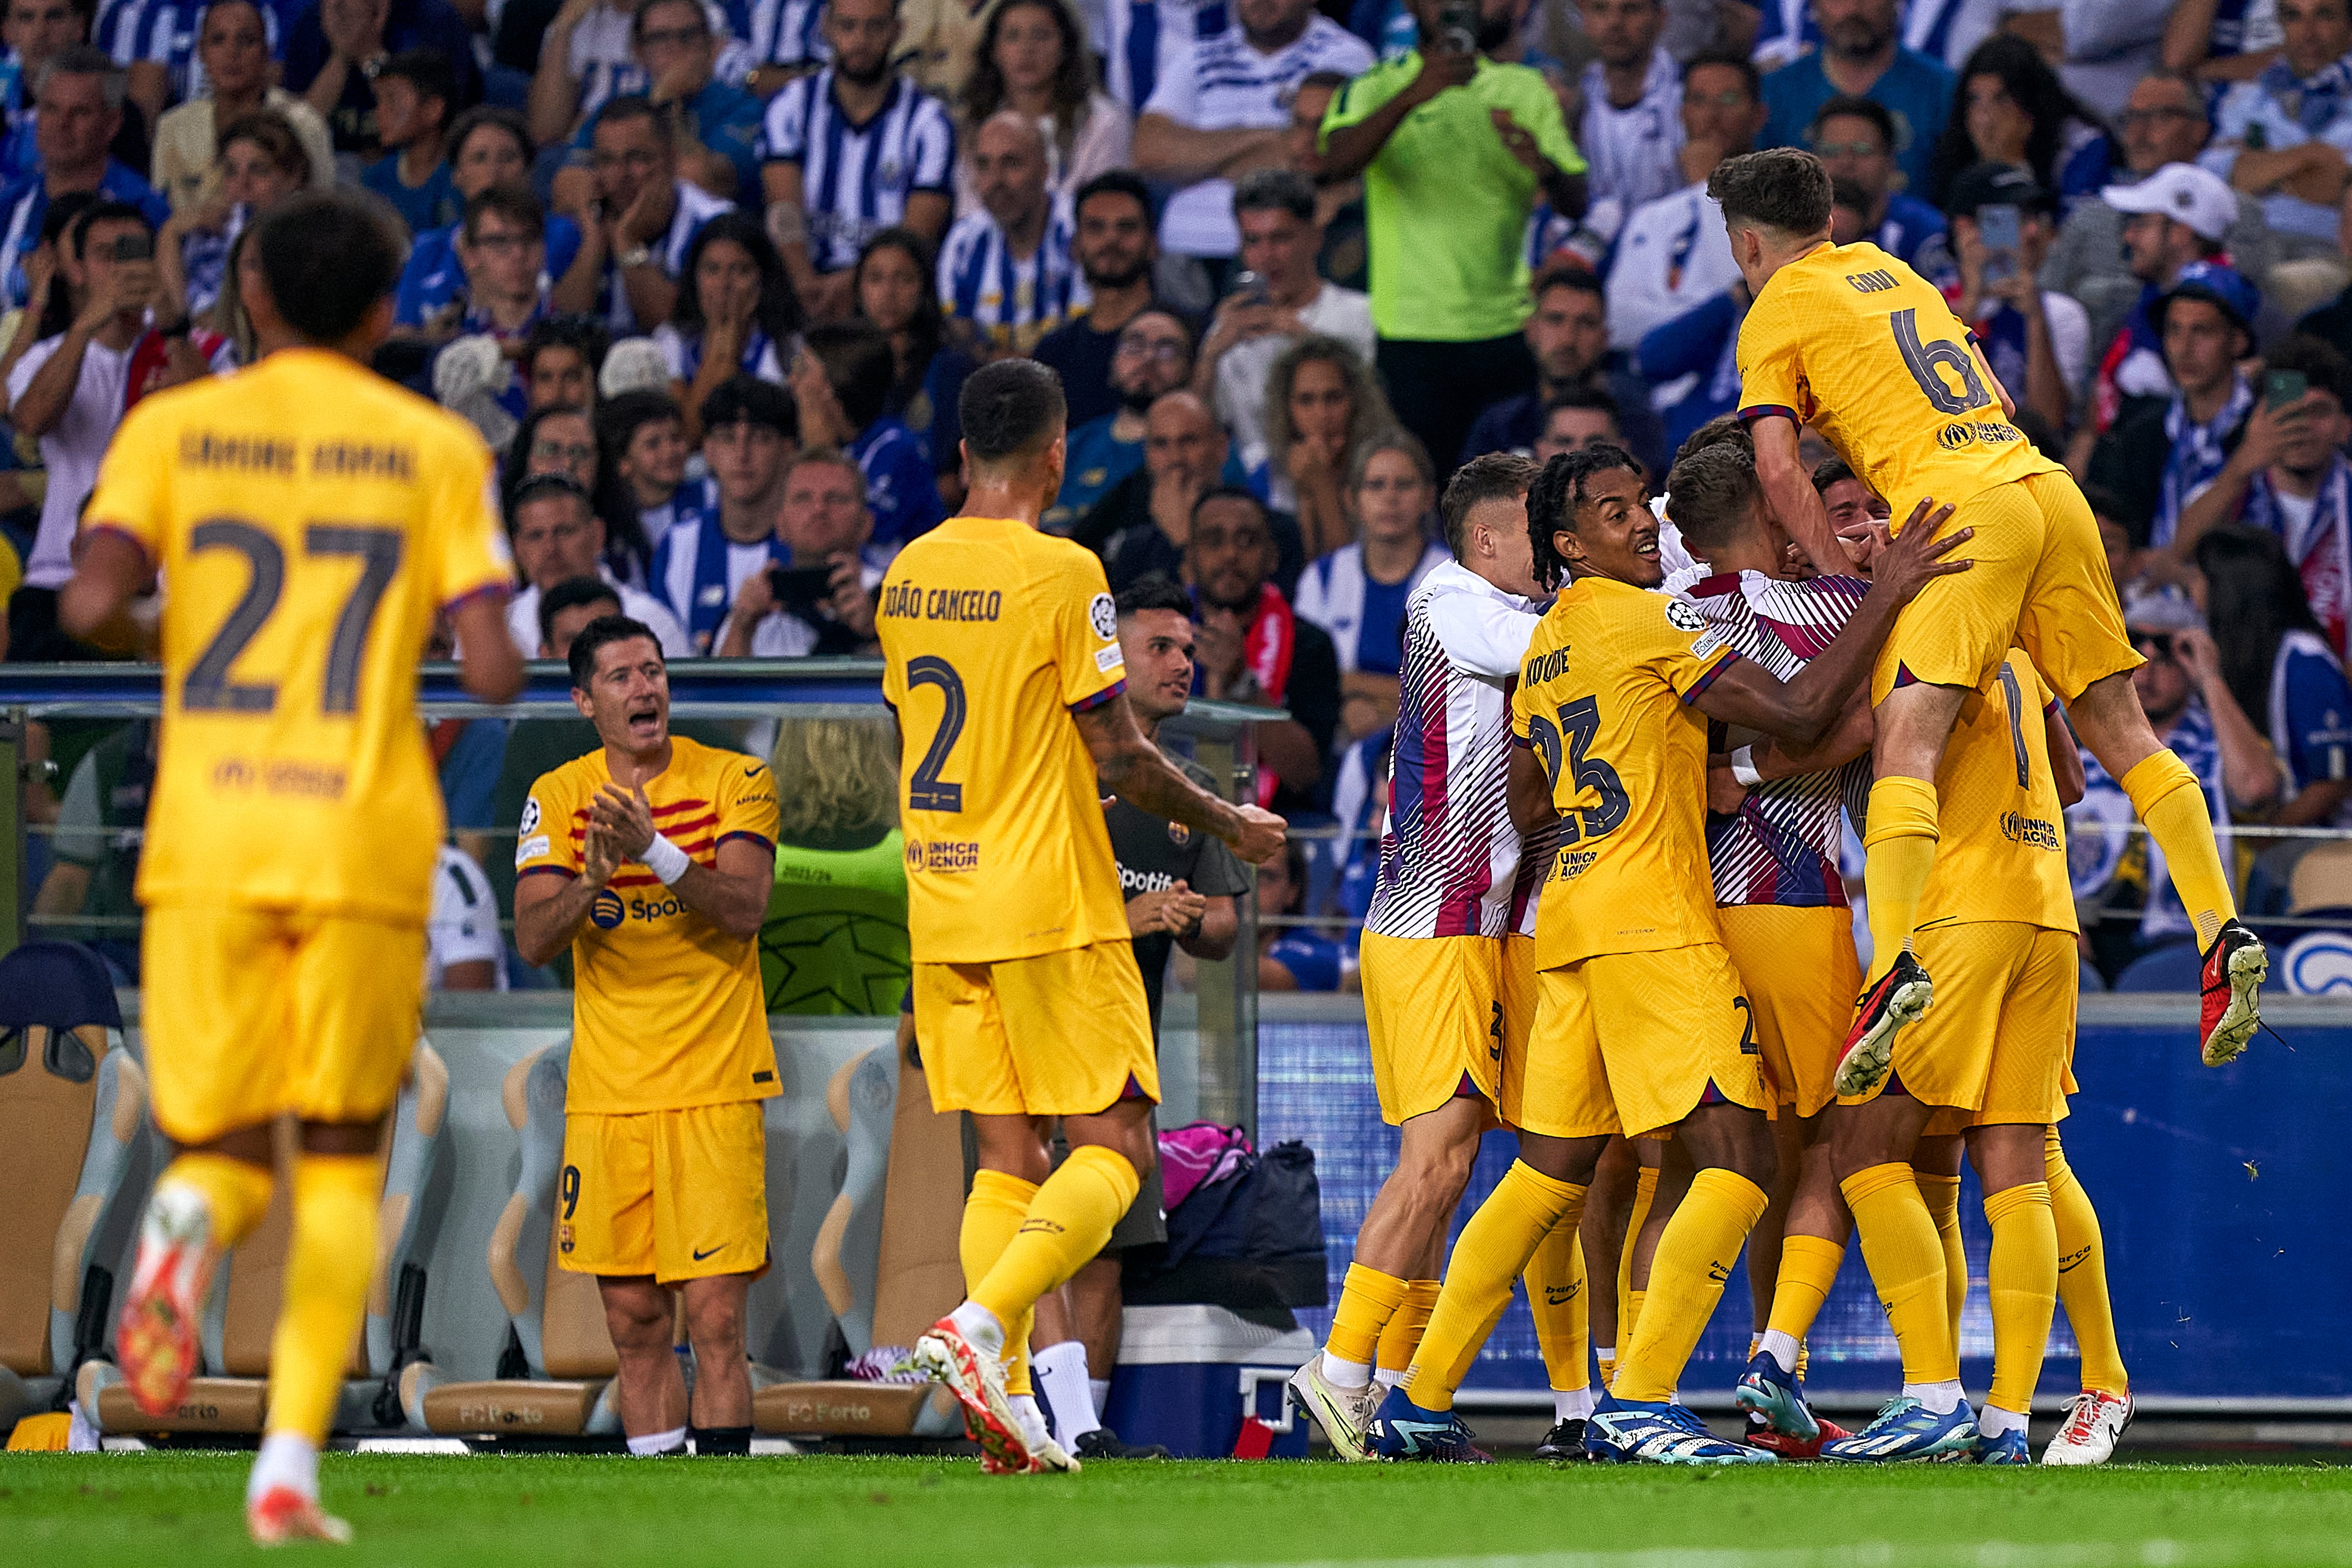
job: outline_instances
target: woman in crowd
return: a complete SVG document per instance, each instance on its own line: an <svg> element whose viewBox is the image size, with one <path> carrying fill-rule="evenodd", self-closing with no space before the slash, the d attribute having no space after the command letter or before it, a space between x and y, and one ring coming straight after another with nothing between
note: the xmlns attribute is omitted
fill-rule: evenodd
<svg viewBox="0 0 2352 1568"><path fill-rule="evenodd" d="M589 413L577 406L551 405L538 408L524 419L499 468L500 494L510 515L512 496L524 480L538 473L562 473L588 492L606 531L605 564L619 581L642 588L651 554L638 512L627 488L604 461Z"/></svg>
<svg viewBox="0 0 2352 1568"><path fill-rule="evenodd" d="M857 313L884 331L891 342L896 373L886 410L928 445L939 475L939 489L951 510L961 500L960 395L963 382L976 367L971 356L945 340L945 325L933 280L935 274L931 249L910 229L894 227L881 231L866 243L856 264L854 290Z"/></svg>
<svg viewBox="0 0 2352 1568"><path fill-rule="evenodd" d="M227 257L236 238L255 215L310 183L310 157L290 123L274 112L264 109L231 122L219 135L219 181L216 194L197 203L177 206L156 237L156 263L162 295L159 315L168 320L211 310L224 289Z"/></svg>
<svg viewBox="0 0 2352 1568"><path fill-rule="evenodd" d="M1347 496L1359 526L1359 539L1311 563L1300 579L1295 597L1298 614L1330 634L1341 669L1342 728L1348 742L1368 735L1395 721L1406 602L1415 585L1447 557L1431 525L1436 493L1433 469L1425 449L1414 436L1391 428L1359 444L1350 461Z"/></svg>
<svg viewBox="0 0 2352 1568"><path fill-rule="evenodd" d="M1057 202L1066 202L1079 186L1097 174L1129 165L1133 126L1125 109L1094 85L1093 59L1076 18L1061 0L1009 0L988 15L962 98L956 174L958 215L974 211L981 205L971 165L971 131L1001 110L1010 108L1036 120L1048 150L1047 186Z"/></svg>
<svg viewBox="0 0 2352 1568"><path fill-rule="evenodd" d="M157 120L150 176L153 189L166 195L175 212L203 205L218 192L217 132L258 110L273 111L293 129L307 156L308 183L321 189L334 184L333 141L322 117L300 96L273 85L273 61L264 16L254 0L216 0L203 11L194 50L209 95L196 97L166 111Z"/></svg>
<svg viewBox="0 0 2352 1568"><path fill-rule="evenodd" d="M672 393L684 413L687 443L698 446L701 437L700 407L710 391L736 374L748 374L782 386L796 347L803 313L780 255L758 221L740 212L726 212L710 218L697 234L686 252L672 321L656 328L652 335L668 361Z"/></svg>
<svg viewBox="0 0 2352 1568"><path fill-rule="evenodd" d="M1960 72L1958 100L1931 164L1932 202L1940 208L1953 177L1974 163L1989 161L2024 168L2067 209L2077 198L2095 194L2107 183L2114 150L2095 112L2068 92L2032 44L2013 36L1997 34L1971 53Z"/></svg>
<svg viewBox="0 0 2352 1568"><path fill-rule="evenodd" d="M931 454L924 442L887 409L895 365L888 338L870 321L856 320L812 326L788 372L788 384L796 401L804 443L839 447L856 460L866 479L874 528L866 552L869 564L885 565L899 547L945 519Z"/></svg>
<svg viewBox="0 0 2352 1568"><path fill-rule="evenodd" d="M1295 514L1307 558L1327 554L1354 539L1342 492L1349 454L1369 436L1397 424L1385 397L1365 364L1344 342L1312 333L1297 341L1276 359L1267 375L1265 448L1243 454L1254 488L1274 509Z"/></svg>
<svg viewBox="0 0 2352 1568"><path fill-rule="evenodd" d="M2352 685L2323 637L2301 578L2276 535L2260 530L2226 524L2200 538L2195 550L2209 625L2228 629L2228 637L2215 639L2223 680L2254 728L2267 738L2286 775L2278 807L2267 819L2272 826L2343 826L2347 798L2352 798Z"/></svg>

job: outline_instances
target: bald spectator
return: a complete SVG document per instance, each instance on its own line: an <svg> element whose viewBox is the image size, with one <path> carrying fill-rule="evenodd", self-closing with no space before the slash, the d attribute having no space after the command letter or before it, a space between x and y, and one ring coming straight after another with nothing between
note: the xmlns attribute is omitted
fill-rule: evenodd
<svg viewBox="0 0 2352 1568"><path fill-rule="evenodd" d="M1144 421L1143 466L1115 486L1075 526L1072 538L1102 554L1114 592L1153 572L1179 575L1193 506L1209 490L1242 480L1227 436L1202 399L1189 390L1167 392L1151 404ZM1274 525L1280 548L1276 575L1284 584L1293 584L1305 563L1295 520L1280 513Z"/></svg>
<svg viewBox="0 0 2352 1568"><path fill-rule="evenodd" d="M951 226L940 252L938 279L942 310L952 320L967 324L981 348L1022 354L1086 306L1088 296L1073 260L1071 226L1066 214L1056 211L1048 189L1049 151L1034 120L1008 108L989 118L974 133L972 172L982 206Z"/></svg>

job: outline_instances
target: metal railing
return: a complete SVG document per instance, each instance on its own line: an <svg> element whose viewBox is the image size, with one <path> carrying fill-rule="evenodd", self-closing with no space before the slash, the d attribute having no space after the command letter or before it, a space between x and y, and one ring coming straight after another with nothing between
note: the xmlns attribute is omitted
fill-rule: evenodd
<svg viewBox="0 0 2352 1568"><path fill-rule="evenodd" d="M33 726L87 721L125 722L155 717L161 710L161 676L157 666L125 664L38 665L0 663L0 953L46 931L136 942L137 913L35 915L31 870L50 857L35 847L58 833L52 812L69 782L62 771L35 778ZM733 724L751 738L781 719L886 719L881 660L863 658L679 661L669 668L672 719ZM1255 1129L1257 984L1255 893L1237 900L1239 929L1232 958L1199 963L1192 973L1199 1038L1199 1115ZM1255 724L1286 715L1220 703L1197 702L1162 725L1162 738L1209 773L1229 800L1255 800L1256 784ZM530 664L525 690L513 704L492 708L462 690L454 664L426 663L420 670L419 710L426 720L457 719L577 719L567 668L551 661ZM509 823L467 835L509 857L518 834ZM110 829L115 854L135 850L135 828ZM501 928L511 931L511 910L500 910Z"/></svg>

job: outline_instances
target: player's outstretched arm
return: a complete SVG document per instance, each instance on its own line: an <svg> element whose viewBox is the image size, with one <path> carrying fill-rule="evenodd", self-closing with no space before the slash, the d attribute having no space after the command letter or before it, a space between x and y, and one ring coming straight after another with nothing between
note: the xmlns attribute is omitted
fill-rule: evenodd
<svg viewBox="0 0 2352 1568"><path fill-rule="evenodd" d="M1509 755L1507 777L1507 808L1514 826L1522 835L1533 833L1549 825L1557 816L1550 783L1532 747L1515 745Z"/></svg>
<svg viewBox="0 0 2352 1568"><path fill-rule="evenodd" d="M1798 425L1786 415L1766 414L1751 418L1748 426L1755 447L1757 475L1773 513L1822 574L1851 572L1850 558L1832 531L1824 508L1800 456Z"/></svg>
<svg viewBox="0 0 2352 1568"><path fill-rule="evenodd" d="M459 681L468 693L487 702L501 705L510 701L520 692L525 679L524 656L514 644L506 617L506 596L496 592L473 595L458 605L451 619L459 647Z"/></svg>
<svg viewBox="0 0 2352 1568"><path fill-rule="evenodd" d="M667 888L688 908L738 939L756 936L764 921L773 885L774 848L748 837L734 837L718 845L715 866L709 868L690 860ZM591 826L604 832L623 860L643 860L659 873L659 867L647 858L657 835L649 801L641 784L626 791L608 782L590 803Z"/></svg>
<svg viewBox="0 0 2352 1568"><path fill-rule="evenodd" d="M1817 744L1839 716L1851 694L1867 676L1899 612L1932 578L1968 570L1973 561L1944 558L1974 535L1967 527L1944 536L1940 531L1953 510L1948 505L1928 512L1932 500L1922 500L1898 536L1874 564L1873 586L1835 639L1785 686L1748 660L1733 661L1695 700L1707 715L1803 746Z"/></svg>
<svg viewBox="0 0 2352 1568"><path fill-rule="evenodd" d="M1102 786L1149 814L1211 833L1229 845L1243 860L1254 865L1264 862L1285 847L1287 825L1279 816L1253 805L1233 805L1201 789L1168 761L1139 728L1124 693L1073 716L1097 768Z"/></svg>

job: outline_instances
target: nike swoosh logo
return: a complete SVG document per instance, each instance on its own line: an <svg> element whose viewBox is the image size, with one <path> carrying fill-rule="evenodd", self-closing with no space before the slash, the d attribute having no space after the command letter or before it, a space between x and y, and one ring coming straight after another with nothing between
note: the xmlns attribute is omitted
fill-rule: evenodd
<svg viewBox="0 0 2352 1568"><path fill-rule="evenodd" d="M698 1262L704 1260L723 1249L723 1246L708 1249L697 1249L692 1252L692 1261Z"/></svg>

